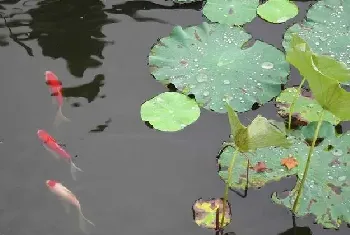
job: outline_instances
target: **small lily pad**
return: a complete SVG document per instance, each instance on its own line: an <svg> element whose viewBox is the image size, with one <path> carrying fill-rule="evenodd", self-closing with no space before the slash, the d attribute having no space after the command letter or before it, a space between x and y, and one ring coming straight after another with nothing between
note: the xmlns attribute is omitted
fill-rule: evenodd
<svg viewBox="0 0 350 235"><path fill-rule="evenodd" d="M241 49L251 37L242 28L219 24L204 24L185 28L176 25L169 37L163 38L152 48L149 58L149 66L154 77L158 80L174 84L176 88L186 94L193 94L200 106L221 113L226 113L225 100L238 112L249 111L254 103L264 104L281 92L281 84L285 84L290 70L289 64L285 60L285 55L280 51L272 46L257 40L252 47Z"/></svg>
<svg viewBox="0 0 350 235"><path fill-rule="evenodd" d="M173 92L164 92L153 98L145 102L141 107L141 117L143 121L147 121L155 128L162 131L176 131L180 130L196 121L200 115L200 109L195 101L187 96L179 93Z"/></svg>
<svg viewBox="0 0 350 235"><path fill-rule="evenodd" d="M330 122L324 121L323 121L320 128L318 136L318 138L326 138L330 136L334 136L335 134L335 128ZM316 129L318 122L316 121L312 122L311 122L306 126L302 127L302 133L307 140L313 140Z"/></svg>
<svg viewBox="0 0 350 235"><path fill-rule="evenodd" d="M303 90L300 96L297 88L288 88L281 92L281 93L276 99L276 106L278 109L278 114L282 117L287 118L289 114L289 108L295 98L296 98L294 105L292 117L297 120L293 121L299 126L302 125L307 125L309 122L318 121L319 117L319 113L322 111L322 107L311 97L311 93L309 94ZM326 110L324 117L324 120L329 122L335 125L339 123L340 120L334 115Z"/></svg>
<svg viewBox="0 0 350 235"><path fill-rule="evenodd" d="M223 213L223 200L219 198L215 198L217 199L212 199L207 201L202 199L198 199L194 204L192 209L193 209L194 218L195 222L198 226L204 227L210 229L218 229L220 225L221 220ZM224 222L223 227L227 226L231 221L231 210L230 205L226 200L225 211Z"/></svg>
<svg viewBox="0 0 350 235"><path fill-rule="evenodd" d="M217 22L221 24L234 25L242 25L253 20L256 16L256 11L259 4L259 0L207 0L203 8L203 13L209 20L213 22Z"/></svg>
<svg viewBox="0 0 350 235"><path fill-rule="evenodd" d="M274 23L283 23L290 19L295 17L298 13L298 6L294 3L288 0L268 0L267 2L259 6L257 10L258 15L262 18L269 22Z"/></svg>
<svg viewBox="0 0 350 235"><path fill-rule="evenodd" d="M350 42L349 44L350 32L349 28L350 26L350 1L338 0L322 0L314 4L307 13L307 18L300 24L295 24L286 31L283 43L284 48L288 51L293 33L298 33L310 46L314 52L323 55L335 56L334 58L344 63L348 66L350 66Z"/></svg>

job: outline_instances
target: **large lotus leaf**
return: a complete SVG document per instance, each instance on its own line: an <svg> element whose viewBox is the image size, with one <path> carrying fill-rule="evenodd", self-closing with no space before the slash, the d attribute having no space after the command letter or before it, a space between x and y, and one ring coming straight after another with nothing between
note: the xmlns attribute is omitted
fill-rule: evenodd
<svg viewBox="0 0 350 235"><path fill-rule="evenodd" d="M319 146L315 147L314 153L312 157L308 174L300 198L296 214L298 216L304 216L309 214L313 214L317 217L315 221L327 228L338 228L342 222L350 223L350 170L349 166L350 162L350 134L349 132L339 137L333 137L325 139ZM290 209L292 208L296 197L295 187L293 190L284 192L280 195L274 193L271 199L275 202L283 205ZM306 162L306 157L309 150L307 146L299 146L290 149L294 152L297 148L299 153L292 153L303 156L305 159L299 158L298 173L298 178L301 179Z"/></svg>
<svg viewBox="0 0 350 235"><path fill-rule="evenodd" d="M259 0L207 0L203 8L203 13L210 21L230 25L242 25L253 20L256 16L257 12L257 8L259 5Z"/></svg>
<svg viewBox="0 0 350 235"><path fill-rule="evenodd" d="M198 199L194 204L192 208L194 215L194 219L196 224L202 227L208 228L211 229L218 229L220 226L221 219L223 214L223 200L220 198L216 198L214 199L208 200ZM224 222L223 227L227 226L231 221L231 209L230 204L226 201L225 205L225 209Z"/></svg>
<svg viewBox="0 0 350 235"><path fill-rule="evenodd" d="M200 1L198 0L173 0L173 2L178 3L189 3L197 1Z"/></svg>
<svg viewBox="0 0 350 235"><path fill-rule="evenodd" d="M286 33L284 38L283 45L287 51L288 50L290 41L293 33L297 33L307 41L313 51L320 54L334 56L336 59L346 63L349 67L350 63L350 44L349 40L350 36L350 29L349 31L350 23L350 1L338 0L322 0L313 5L308 12L307 17L301 24L296 24L289 28Z"/></svg>
<svg viewBox="0 0 350 235"><path fill-rule="evenodd" d="M296 168L288 170L285 166L281 164L281 160L288 157L292 153L296 158L298 162L300 158L306 158L306 155L297 155L298 149L305 148L305 144L301 135L299 134L296 136L290 136L289 139L293 144L292 148L273 147L259 148L253 153L238 153L238 156L236 157L232 173L231 182L227 182L228 178L228 168L232 158L234 150L234 147L228 147L223 151L218 160L219 166L220 166L219 175L224 181L228 183L231 188L238 189L243 189L246 187L247 169L248 157L250 161L248 187L261 187L271 181L277 181L286 176L296 174Z"/></svg>
<svg viewBox="0 0 350 235"><path fill-rule="evenodd" d="M226 113L225 100L238 112L250 110L253 104L257 102L263 104L279 94L281 90L281 84L286 83L289 70L289 65L285 60L284 54L272 46L257 40L252 47L241 49L251 36L238 27L231 27L227 25L204 23L198 26L194 26L183 29L180 25L175 27L169 37L163 38L152 48L149 58L149 64L151 68L151 72L157 80L173 83L181 92L194 94L198 103L207 109L222 113Z"/></svg>
<svg viewBox="0 0 350 235"><path fill-rule="evenodd" d="M318 104L316 100L311 97L308 97L302 94L300 96L297 88L288 88L283 90L280 95L276 99L276 106L278 109L278 114L285 118L289 116L289 109L291 104L295 100L292 116L298 119L298 123L308 123L314 121L319 121L319 114L322 110L322 107ZM335 125L339 123L340 120L334 115L328 111L325 111L324 120L329 122Z"/></svg>
<svg viewBox="0 0 350 235"><path fill-rule="evenodd" d="M259 6L257 10L258 15L262 18L269 22L276 23L281 23L285 22L290 19L295 17L298 13L298 8L295 3L292 2L288 0L268 0L267 2Z"/></svg>
<svg viewBox="0 0 350 235"><path fill-rule="evenodd" d="M327 138L330 136L334 136L335 134L335 128L331 123L327 121L323 121L320 127L318 138ZM306 140L312 141L314 137L314 134L316 130L318 123L318 121L313 121L315 122L310 122L308 125L301 128L303 136L304 136Z"/></svg>
<svg viewBox="0 0 350 235"><path fill-rule="evenodd" d="M191 99L185 95L175 92L164 92L153 98L145 102L141 107L141 117L143 121L147 121L155 128L162 131L176 131L180 130L189 125L197 120L200 115L200 109L195 101Z"/></svg>

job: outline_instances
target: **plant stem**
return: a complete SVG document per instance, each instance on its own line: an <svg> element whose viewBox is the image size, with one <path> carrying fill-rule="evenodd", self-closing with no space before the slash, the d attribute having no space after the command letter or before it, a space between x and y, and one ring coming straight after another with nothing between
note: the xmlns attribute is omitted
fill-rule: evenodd
<svg viewBox="0 0 350 235"><path fill-rule="evenodd" d="M302 192L303 187L305 183L310 165L312 153L313 153L315 145L319 132L323 119L324 114L324 110L322 110L320 115L319 118L318 122L314 135L313 139L312 144L309 150L307 160L304 171L302 179L298 187L297 188L297 195L293 205L292 212L295 214L297 212L297 208Z"/></svg>
<svg viewBox="0 0 350 235"><path fill-rule="evenodd" d="M297 89L298 93L298 96L295 96L290 106L289 110L289 114L288 129L289 131L291 128L291 120L292 114L294 110L295 103L297 99L297 97L298 99L301 93L301 88L304 83L306 79L304 78L300 84Z"/></svg>
<svg viewBox="0 0 350 235"><path fill-rule="evenodd" d="M237 155L239 151L239 149L238 147L234 147L236 148L231 160L228 170L228 178L226 182L225 183L225 188L223 202L223 208L221 221L220 226L220 228L223 228L225 215L225 210L226 202L228 201L229 185L232 179L232 173L235 160Z"/></svg>

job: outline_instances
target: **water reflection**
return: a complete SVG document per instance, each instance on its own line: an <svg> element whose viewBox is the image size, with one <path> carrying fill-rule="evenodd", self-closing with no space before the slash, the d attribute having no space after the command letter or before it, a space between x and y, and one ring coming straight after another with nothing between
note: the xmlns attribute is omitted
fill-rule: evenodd
<svg viewBox="0 0 350 235"><path fill-rule="evenodd" d="M313 234L310 228L308 227L294 227L289 229L284 232L277 234L280 235L311 235Z"/></svg>
<svg viewBox="0 0 350 235"><path fill-rule="evenodd" d="M173 4L168 6L166 5L159 4L149 1L137 0L135 1L128 1L124 3L118 4L113 5L111 9L106 9L105 11L112 14L121 14L126 15L132 18L136 21L139 22L143 22L152 21L165 24L166 22L162 20L156 18L148 17L144 17L137 14L138 11L143 10L166 9L190 9L199 10L201 9L203 4L202 1L198 1L190 3L183 4L175 3L171 3Z"/></svg>
<svg viewBox="0 0 350 235"><path fill-rule="evenodd" d="M103 13L104 5L100 0L46 0L38 3L38 7L34 9L30 9L28 12L32 19L30 36L27 39L37 39L39 45L42 49L42 55L54 58L62 58L66 60L69 69L72 74L77 77L82 77L84 72L88 68L94 68L101 65L103 58L102 51L108 42L104 40L105 36L100 29L105 25L116 21L108 18L107 14Z"/></svg>
<svg viewBox="0 0 350 235"><path fill-rule="evenodd" d="M91 82L81 85L73 87L63 87L62 89L62 93L64 97L73 97L78 98L82 97L86 99L87 99L88 103L90 103L95 100L99 93L102 86L103 88L104 84L105 77L101 74L99 74L95 76L95 77ZM74 106L80 106L75 104Z"/></svg>

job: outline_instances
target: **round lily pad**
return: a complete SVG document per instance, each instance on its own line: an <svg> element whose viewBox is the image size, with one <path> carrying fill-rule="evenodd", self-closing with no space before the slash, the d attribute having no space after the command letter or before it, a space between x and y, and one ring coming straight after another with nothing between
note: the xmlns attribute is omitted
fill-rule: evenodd
<svg viewBox="0 0 350 235"><path fill-rule="evenodd" d="M223 213L223 200L220 198L215 198L217 199L212 199L208 200L198 199L194 204L192 208L194 216L195 223L199 226L206 228L213 229L219 229L221 224L220 224ZM228 225L231 221L231 210L230 205L226 200L225 207L224 223L223 225L224 227Z"/></svg>
<svg viewBox="0 0 350 235"><path fill-rule="evenodd" d="M153 98L145 102L141 107L141 117L143 121L147 121L155 128L162 131L176 131L180 130L196 121L200 115L200 109L195 101L187 96L179 93L173 92L164 92Z"/></svg>
<svg viewBox="0 0 350 235"><path fill-rule="evenodd" d="M350 44L349 40L350 36L350 1L338 0L322 0L314 4L307 13L307 18L300 24L296 24L289 28L286 32L283 43L284 48L288 50L290 46L290 43L293 33L298 33L308 44L315 53L334 56L336 59L346 63L349 68L350 64Z"/></svg>
<svg viewBox="0 0 350 235"><path fill-rule="evenodd" d="M319 120L319 113L323 110L321 106L316 102L311 95L304 92L300 95L299 94L297 88L288 88L283 90L280 95L276 99L276 106L278 109L278 114L284 118L288 118L289 114L289 108L295 98L294 108L292 116L294 121L295 126L306 125L310 122ZM334 115L328 111L325 111L324 120L329 122L334 125L338 124L340 120Z"/></svg>
<svg viewBox="0 0 350 235"><path fill-rule="evenodd" d="M152 49L149 58L149 63L153 76L158 80L174 84L176 88L186 94L193 94L199 104L205 108L221 113L226 113L225 100L229 103L235 111L241 112L250 110L254 103L264 104L281 92L281 84L285 84L290 69L283 53L272 46L257 40L252 47L241 49L251 37L242 28L219 24L204 24L185 28L176 25L169 37L162 38Z"/></svg>
<svg viewBox="0 0 350 235"><path fill-rule="evenodd" d="M265 3L259 6L257 10L258 15L262 18L269 22L274 23L283 23L290 19L295 17L298 13L298 8L296 4L288 0L270 0Z"/></svg>
<svg viewBox="0 0 350 235"><path fill-rule="evenodd" d="M256 11L259 4L259 0L243 0L245 1L239 0L207 0L203 8L203 13L209 20L213 22L217 22L221 24L236 25L242 25L253 20L256 16Z"/></svg>

